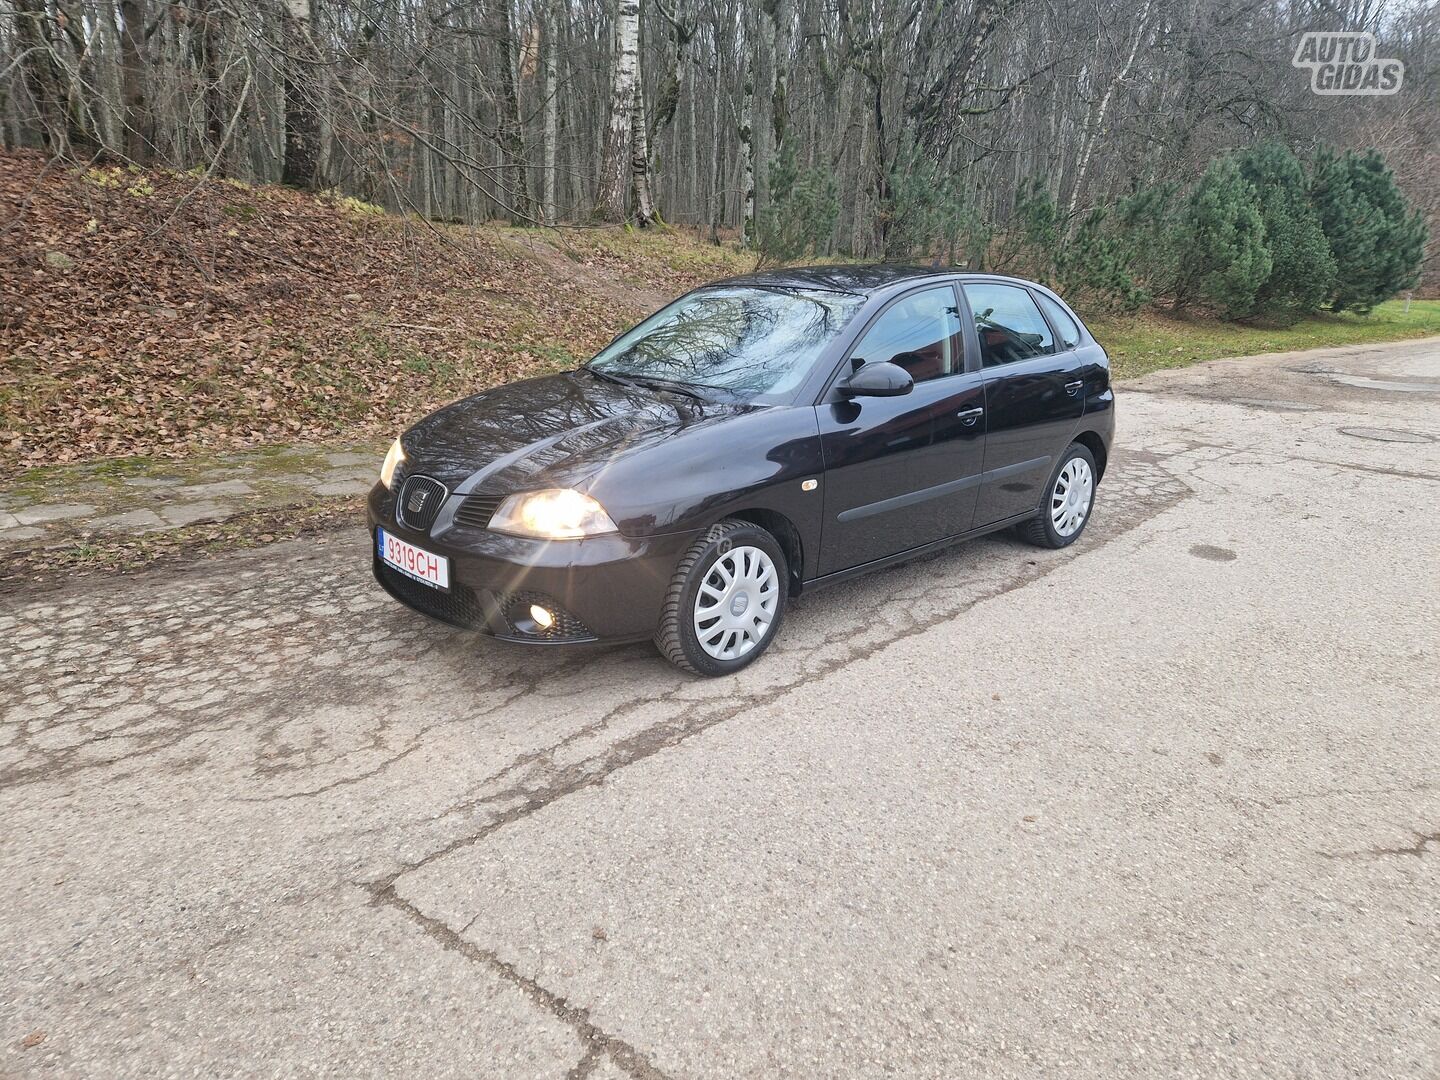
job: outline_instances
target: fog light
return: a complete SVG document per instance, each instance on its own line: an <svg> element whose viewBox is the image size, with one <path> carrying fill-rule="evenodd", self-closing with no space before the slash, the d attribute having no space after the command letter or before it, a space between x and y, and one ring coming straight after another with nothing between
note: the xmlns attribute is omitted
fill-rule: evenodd
<svg viewBox="0 0 1440 1080"><path fill-rule="evenodd" d="M538 627L542 629L548 629L554 624L554 617L550 611L539 605L530 605L529 610L530 616Z"/></svg>

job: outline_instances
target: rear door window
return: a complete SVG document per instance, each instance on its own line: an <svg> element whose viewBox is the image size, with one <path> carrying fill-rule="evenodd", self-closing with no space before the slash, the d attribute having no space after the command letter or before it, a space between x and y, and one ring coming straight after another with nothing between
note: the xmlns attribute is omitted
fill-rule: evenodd
<svg viewBox="0 0 1440 1080"><path fill-rule="evenodd" d="M996 283L974 283L964 285L964 291L973 315L980 344L982 365L987 368L1052 354L1057 351L1054 336L1028 290L1021 287Z"/></svg>

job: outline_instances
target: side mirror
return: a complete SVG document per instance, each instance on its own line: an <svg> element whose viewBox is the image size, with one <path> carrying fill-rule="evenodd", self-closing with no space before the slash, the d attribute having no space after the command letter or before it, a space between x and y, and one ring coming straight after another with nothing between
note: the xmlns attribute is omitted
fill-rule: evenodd
<svg viewBox="0 0 1440 1080"><path fill-rule="evenodd" d="M912 377L902 367L890 362L868 363L851 375L839 388L842 393L851 397L867 396L878 397L901 396L910 393L914 385Z"/></svg>

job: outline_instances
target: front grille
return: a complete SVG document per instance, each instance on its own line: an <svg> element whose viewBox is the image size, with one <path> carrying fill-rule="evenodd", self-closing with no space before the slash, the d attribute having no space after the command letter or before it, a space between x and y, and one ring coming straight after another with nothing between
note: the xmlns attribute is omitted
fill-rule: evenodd
<svg viewBox="0 0 1440 1080"><path fill-rule="evenodd" d="M447 488L437 480L423 475L415 475L407 478L400 489L400 494L396 501L396 517L400 524L418 531L428 531L435 520L448 494Z"/></svg>
<svg viewBox="0 0 1440 1080"><path fill-rule="evenodd" d="M489 494L472 494L464 499L455 514L454 523L458 525L481 529L486 528L505 496Z"/></svg>
<svg viewBox="0 0 1440 1080"><path fill-rule="evenodd" d="M481 629L485 624L484 611L474 592L464 585L453 583L447 593L416 581L377 560L376 573L383 586L395 597L412 608L439 620L464 629Z"/></svg>
<svg viewBox="0 0 1440 1080"><path fill-rule="evenodd" d="M592 639L596 636L580 619L562 608L548 595L531 591L521 591L509 594L500 594L497 598L500 608L512 631L526 638L555 641ZM550 627L542 629L530 622L528 617L530 605L540 605L552 613L554 621Z"/></svg>

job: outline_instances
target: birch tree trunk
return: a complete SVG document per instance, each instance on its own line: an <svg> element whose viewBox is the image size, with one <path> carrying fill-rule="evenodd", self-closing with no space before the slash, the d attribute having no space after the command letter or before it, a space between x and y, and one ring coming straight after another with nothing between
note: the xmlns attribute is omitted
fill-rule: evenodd
<svg viewBox="0 0 1440 1080"><path fill-rule="evenodd" d="M649 150L642 81L637 77L634 83L631 127L632 131L631 179L634 218L642 229L656 223L658 216L655 208L649 166Z"/></svg>
<svg viewBox="0 0 1440 1080"><path fill-rule="evenodd" d="M625 200L632 145L632 127L638 68L639 24L639 0L619 0L615 36L615 60L611 99L605 138L595 215L604 220L617 222L625 220Z"/></svg>
<svg viewBox="0 0 1440 1080"><path fill-rule="evenodd" d="M755 68L753 61L754 45L754 20L748 16L748 6L741 62L741 104L739 114L738 135L740 146L741 185L742 189L740 246L745 249L755 243L755 166L753 121Z"/></svg>
<svg viewBox="0 0 1440 1080"><path fill-rule="evenodd" d="M556 183L557 144L559 135L558 22L555 2L551 1L546 10L547 21L543 45L545 51L543 63L544 79L543 184L543 219L548 225L557 221Z"/></svg>
<svg viewBox="0 0 1440 1080"><path fill-rule="evenodd" d="M282 183L311 190L317 185L320 150L320 128L313 75L304 69L302 58L313 59L314 49L311 32L312 0L286 0L284 13L285 47L283 91L285 136Z"/></svg>
<svg viewBox="0 0 1440 1080"><path fill-rule="evenodd" d="M1073 218L1076 211L1096 144L1104 132L1107 115L1116 89L1129 77L1140 48L1147 35L1151 4L1147 1L1137 21L1136 35L1128 56L1120 70L1108 84L1102 97L1093 123L1087 123L1076 169L1076 174L1066 215Z"/></svg>

